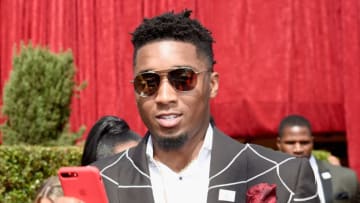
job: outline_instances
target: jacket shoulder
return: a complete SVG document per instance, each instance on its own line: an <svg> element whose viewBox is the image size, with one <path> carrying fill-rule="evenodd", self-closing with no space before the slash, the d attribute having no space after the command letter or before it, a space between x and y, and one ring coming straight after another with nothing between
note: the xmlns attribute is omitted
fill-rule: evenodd
<svg viewBox="0 0 360 203"><path fill-rule="evenodd" d="M262 155L272 159L278 162L288 159L294 159L294 157L288 154L284 153L280 151L273 150L273 149L262 146L255 144L249 144L249 145L253 150Z"/></svg>
<svg viewBox="0 0 360 203"><path fill-rule="evenodd" d="M126 158L126 151L118 154L112 155L111 156L100 159L89 165L91 165L97 167L100 171L107 167L111 165L117 165L119 163L124 162L124 161Z"/></svg>

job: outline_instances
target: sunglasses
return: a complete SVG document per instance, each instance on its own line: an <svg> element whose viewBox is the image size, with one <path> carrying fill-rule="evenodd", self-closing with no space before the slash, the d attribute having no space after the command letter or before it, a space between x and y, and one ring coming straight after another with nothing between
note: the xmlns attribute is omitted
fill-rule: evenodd
<svg viewBox="0 0 360 203"><path fill-rule="evenodd" d="M194 71L191 67L177 67L168 70L160 71L147 71L141 72L137 74L132 82L134 86L135 91L138 95L142 97L146 97L154 95L158 91L160 84L162 75L166 75L169 82L174 89L181 92L189 91L195 88L197 83L197 75L203 72L208 72L209 70L198 71Z"/></svg>

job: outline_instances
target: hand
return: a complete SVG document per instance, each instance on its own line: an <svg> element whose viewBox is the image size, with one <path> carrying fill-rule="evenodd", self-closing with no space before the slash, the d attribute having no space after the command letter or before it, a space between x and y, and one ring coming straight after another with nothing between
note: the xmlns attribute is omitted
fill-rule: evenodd
<svg viewBox="0 0 360 203"><path fill-rule="evenodd" d="M330 163L334 165L341 166L341 163L339 158L333 155L329 155L327 159L329 162Z"/></svg>
<svg viewBox="0 0 360 203"><path fill-rule="evenodd" d="M72 197L69 197L63 196L65 197L60 197L55 200L55 203L86 203L84 202L83 201Z"/></svg>

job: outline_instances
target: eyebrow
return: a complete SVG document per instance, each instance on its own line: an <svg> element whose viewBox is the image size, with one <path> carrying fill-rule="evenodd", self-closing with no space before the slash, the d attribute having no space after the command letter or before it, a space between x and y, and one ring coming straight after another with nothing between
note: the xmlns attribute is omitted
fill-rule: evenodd
<svg viewBox="0 0 360 203"><path fill-rule="evenodd" d="M166 69L159 71L155 71L154 68L146 68L146 69L139 72L138 73L153 72L160 72L169 70L173 69L182 68L189 68L195 71L197 71L193 66L187 65L176 65L168 67L168 69Z"/></svg>

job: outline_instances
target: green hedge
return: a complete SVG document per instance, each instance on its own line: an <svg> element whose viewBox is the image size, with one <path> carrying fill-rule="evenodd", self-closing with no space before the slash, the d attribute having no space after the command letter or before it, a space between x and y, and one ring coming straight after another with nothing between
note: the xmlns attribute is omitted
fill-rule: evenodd
<svg viewBox="0 0 360 203"><path fill-rule="evenodd" d="M0 146L0 203L31 203L35 197L36 192L42 183L44 179L52 175L56 175L57 170L62 166L80 165L80 161L83 148L74 146L64 147L52 147L30 146Z"/></svg>

